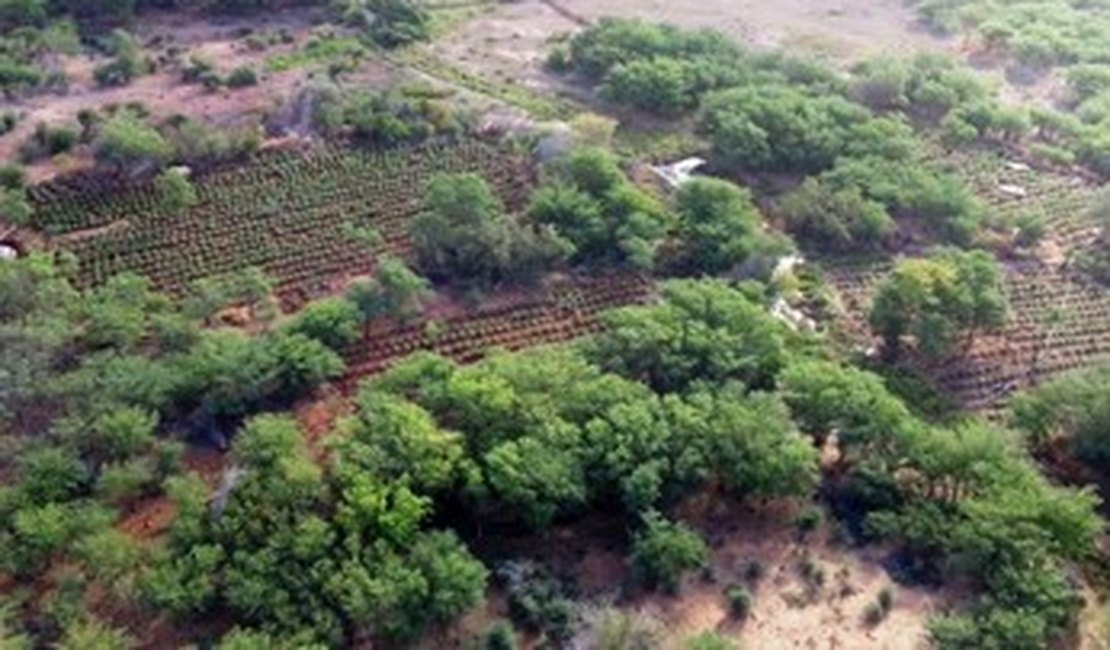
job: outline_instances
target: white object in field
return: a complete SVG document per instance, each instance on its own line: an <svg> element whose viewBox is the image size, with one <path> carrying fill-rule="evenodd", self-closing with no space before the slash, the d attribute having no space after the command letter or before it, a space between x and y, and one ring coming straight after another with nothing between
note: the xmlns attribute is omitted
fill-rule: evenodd
<svg viewBox="0 0 1110 650"><path fill-rule="evenodd" d="M1005 163L1008 170L1015 171L1019 171L1024 172L1031 171L1031 167L1027 164L1022 162L1016 161L1008 161Z"/></svg>
<svg viewBox="0 0 1110 650"><path fill-rule="evenodd" d="M15 247L5 244L0 244L0 261L13 260L19 257L19 252Z"/></svg>
<svg viewBox="0 0 1110 650"><path fill-rule="evenodd" d="M1017 198L1025 198L1028 196L1028 192L1026 188L1022 186L1009 184L1002 184L998 186L998 190L1004 194Z"/></svg>
<svg viewBox="0 0 1110 650"><path fill-rule="evenodd" d="M210 505L210 516L215 520L220 518L223 514L232 493L246 473L245 469L237 465L233 465L224 472L223 476Z"/></svg>
<svg viewBox="0 0 1110 650"><path fill-rule="evenodd" d="M657 166L651 166L650 169L672 188L678 188L692 177L694 171L708 163L704 159L693 157L676 162L669 165Z"/></svg>
<svg viewBox="0 0 1110 650"><path fill-rule="evenodd" d="M800 331L811 332L816 331L816 323L799 310L789 305L785 299L778 297L773 305L771 311L772 315L779 319L796 331Z"/></svg>
<svg viewBox="0 0 1110 650"><path fill-rule="evenodd" d="M778 260L772 274L772 281L776 281L780 280L789 274L793 272L796 267L804 263L805 259L800 255L796 254L792 254L783 257Z"/></svg>

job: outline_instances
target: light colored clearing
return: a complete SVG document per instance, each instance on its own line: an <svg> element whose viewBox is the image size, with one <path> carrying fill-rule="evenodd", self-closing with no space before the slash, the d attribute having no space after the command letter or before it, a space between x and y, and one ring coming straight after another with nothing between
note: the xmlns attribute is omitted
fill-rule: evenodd
<svg viewBox="0 0 1110 650"><path fill-rule="evenodd" d="M12 132L0 137L0 161L14 161L20 145L33 131L37 123L76 125L76 115L83 109L141 102L156 118L180 114L218 125L241 125L291 95L307 81L311 69L296 69L279 72L267 72L263 64L273 57L298 51L312 35L312 14L290 10L251 20L204 21L181 13L152 14L145 16L135 29L140 41L145 43L156 37L169 38L166 43L182 49L181 61L187 61L190 55L198 54L213 62L222 75L239 66L250 66L260 73L259 85L244 88L209 91L199 84L182 84L177 70L165 70L142 76L124 87L98 88L92 77L93 69L107 59L78 56L62 58L71 84L65 95L41 94L11 103L3 108L21 114L22 120ZM31 165L28 169L29 179L34 182L49 180L58 173L82 168L89 165L88 157L68 158L64 156ZM252 27L257 35L285 30L294 42L273 45L261 51L251 50L237 32L244 27ZM381 65L369 60L352 82L377 84L384 75Z"/></svg>
<svg viewBox="0 0 1110 650"><path fill-rule="evenodd" d="M655 595L642 597L635 605L662 619L676 641L710 630L738 639L746 648L778 648L914 650L927 647L925 623L941 606L943 594L939 591L895 586L881 565L882 551L874 548L854 549L831 543L828 530L819 530L809 541L799 541L787 509L752 513L718 502L693 517L712 542L715 583L695 579L678 598ZM765 566L765 577L752 587L753 607L746 621L738 621L730 615L723 591L731 583L745 584L744 570L753 560ZM863 621L865 609L876 601L881 590L889 587L894 591L894 606L887 619L873 627ZM824 586L817 592L808 589L797 568L809 556L825 573Z"/></svg>
<svg viewBox="0 0 1110 650"><path fill-rule="evenodd" d="M568 10L588 18L615 16L638 17L653 21L663 21L690 28L710 28L724 32L758 47L801 46L808 49L853 59L886 51L901 53L925 50L951 49L959 44L955 41L941 41L920 27L913 10L901 0L835 0L831 2L815 2L811 0L704 0L697 2L675 2L668 0L557 0Z"/></svg>
<svg viewBox="0 0 1110 650"><path fill-rule="evenodd" d="M1084 587L1081 594L1085 602L1085 606L1081 612L1079 622L1079 635L1078 646L1079 650L1110 650L1110 602L1103 602L1095 592L1088 587Z"/></svg>

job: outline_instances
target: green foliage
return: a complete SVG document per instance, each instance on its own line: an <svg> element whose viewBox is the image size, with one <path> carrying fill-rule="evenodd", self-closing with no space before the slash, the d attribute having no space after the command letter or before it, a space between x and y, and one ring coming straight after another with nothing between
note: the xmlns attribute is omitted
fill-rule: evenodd
<svg viewBox="0 0 1110 650"><path fill-rule="evenodd" d="M1008 312L1008 301L1002 289L1001 277L997 262L988 254L980 252L947 252L935 258L901 261L876 292L869 318L875 332L882 337L888 354L896 357L906 336L912 338L919 352L928 357L942 357L952 352L960 334L973 335L978 330L998 327L1005 322Z"/></svg>
<svg viewBox="0 0 1110 650"><path fill-rule="evenodd" d="M514 278L528 279L561 260L566 252L549 229L529 229L518 224L504 213L504 207L482 178L472 174L440 175L433 178L428 187L424 211L411 222L410 231L420 267L433 279L461 284L485 287Z"/></svg>
<svg viewBox="0 0 1110 650"><path fill-rule="evenodd" d="M112 32L108 42L108 50L114 57L110 62L97 67L93 72L94 78L100 86L123 86L128 84L136 77L149 72L150 66L148 62L143 59L142 47L133 35L121 29Z"/></svg>
<svg viewBox="0 0 1110 650"><path fill-rule="evenodd" d="M183 503L187 527L174 529L178 543L158 567L147 591L160 601L179 610L202 610L223 601L242 620L251 622L278 638L297 638L338 645L349 628L363 626L377 634L398 639L412 637L428 624L447 621L476 603L484 591L486 571L451 533L421 530L421 523L428 513L429 501L401 485L389 486L365 472L349 471L325 475L311 458L294 419L279 416L262 416L249 421L236 438L235 453L246 471L224 498L217 517L210 518L187 497ZM200 581L199 590L176 590L174 579ZM348 449L339 449L337 467L357 467L344 457Z"/></svg>
<svg viewBox="0 0 1110 650"><path fill-rule="evenodd" d="M368 92L351 92L338 88L325 87L319 91L315 104L315 120L323 131L332 134L348 133L359 143L382 147L421 142L435 136L455 136L466 130L463 121L448 104L434 95L407 93L403 90L374 93Z"/></svg>
<svg viewBox="0 0 1110 650"><path fill-rule="evenodd" d="M614 102L661 114L676 115L696 107L698 100L694 85L698 81L694 76L694 71L685 64L674 59L661 57L649 60L641 59L616 65L607 75L602 90L603 96Z"/></svg>
<svg viewBox="0 0 1110 650"><path fill-rule="evenodd" d="M63 636L55 647L60 650L130 650L138 645L123 631L108 626L95 619L90 618L76 623L67 627Z"/></svg>
<svg viewBox="0 0 1110 650"><path fill-rule="evenodd" d="M170 169L161 173L155 180L155 186L165 202L176 210L183 210L195 204L198 199L196 191L183 171L179 169Z"/></svg>
<svg viewBox="0 0 1110 650"><path fill-rule="evenodd" d="M333 350L341 352L358 339L359 331L360 313L356 304L342 296L314 302L300 312L288 326L289 331L320 342Z"/></svg>
<svg viewBox="0 0 1110 650"><path fill-rule="evenodd" d="M482 647L485 650L515 650L518 646L515 632L510 623L503 621L498 621L489 627L483 636Z"/></svg>
<svg viewBox="0 0 1110 650"><path fill-rule="evenodd" d="M258 84L258 76L254 69L248 66L241 66L232 70L228 75L225 83L231 88L241 88L250 86L254 86Z"/></svg>
<svg viewBox="0 0 1110 650"><path fill-rule="evenodd" d="M683 647L686 650L739 650L740 646L735 642L729 638L715 632L704 632L686 641Z"/></svg>
<svg viewBox="0 0 1110 650"><path fill-rule="evenodd" d="M343 438L337 442L339 466L337 472L366 472L390 481L400 481L410 485L419 493L434 493L450 487L460 467L464 452L462 438L457 433L441 430L429 413L418 405L372 388L364 388L356 398L357 413L341 427Z"/></svg>
<svg viewBox="0 0 1110 650"><path fill-rule="evenodd" d="M731 612L733 616L739 619L746 619L751 610L752 604L752 598L751 594L746 587L742 585L734 584L725 589L725 596Z"/></svg>
<svg viewBox="0 0 1110 650"><path fill-rule="evenodd" d="M813 173L830 168L838 157L852 149L865 150L879 146L864 128L873 120L867 110L838 96L814 97L787 86L769 86L761 88L735 88L711 96L706 100L702 128L713 143L715 153L726 164L737 168L758 171L795 171Z"/></svg>
<svg viewBox="0 0 1110 650"><path fill-rule="evenodd" d="M785 220L787 228L794 237L814 250L823 252L852 253L882 249L895 230L895 223L882 203L866 197L859 186L836 188L818 179L810 178L783 199L777 206Z"/></svg>
<svg viewBox="0 0 1110 650"><path fill-rule="evenodd" d="M767 386L784 361L784 328L767 311L740 292L719 281L672 281L663 286L664 303L657 306L624 308L609 313L605 318L608 330L597 339L592 355L602 367L627 377L643 381L661 392L683 389L698 380L721 382L732 379L739 380L751 387Z"/></svg>
<svg viewBox="0 0 1110 650"><path fill-rule="evenodd" d="M666 631L661 621L651 615L641 611L624 611L612 606L597 608L587 612L584 618L584 625L578 636L588 647L609 650L615 650L627 648L663 648Z"/></svg>
<svg viewBox="0 0 1110 650"><path fill-rule="evenodd" d="M1110 374L1105 367L1097 367L1088 371L1075 373L1038 387L1015 398L1010 408L1014 425L1027 434L1034 445L1044 446L1058 434L1065 435L1075 457L1096 469L1103 468L1110 457L1110 430L1106 426L1110 413L1110 405L1107 389L1110 384Z"/></svg>
<svg viewBox="0 0 1110 650"><path fill-rule="evenodd" d="M374 15L369 25L368 34L373 41L387 49L427 39L430 35L430 16L422 6L412 0L365 0L363 10Z"/></svg>
<svg viewBox="0 0 1110 650"><path fill-rule="evenodd" d="M833 431L837 432L839 444L845 452L861 456L871 452L891 453L914 430L916 423L905 405L888 391L878 376L830 362L811 360L799 360L789 364L779 377L779 389L795 420L803 431L822 439Z"/></svg>
<svg viewBox="0 0 1110 650"><path fill-rule="evenodd" d="M359 318L363 324L364 337L368 334L370 325L377 319L384 318L404 323L422 312L423 302L433 295L428 281L415 273L399 258L387 257L380 260L372 276L365 280L356 281L349 286L346 293L347 300L354 304L358 311Z"/></svg>
<svg viewBox="0 0 1110 650"><path fill-rule="evenodd" d="M583 263L626 265L642 268L651 268L658 247L667 231L667 221L664 208L653 198L627 180L611 153L600 149L583 148L571 152L562 163L560 181L536 191L529 209L529 218L538 228L550 229L557 235L559 246L568 250L573 261Z"/></svg>
<svg viewBox="0 0 1110 650"><path fill-rule="evenodd" d="M632 19L606 18L576 34L567 48L555 47L548 62L561 71L576 70L601 86L601 92L613 101L660 114L675 115L697 108L706 94L718 89L755 84L795 83L824 90L837 85L833 75L814 64L777 53L769 54L749 53L719 33L708 30L685 31L669 25L648 23Z"/></svg>
<svg viewBox="0 0 1110 650"><path fill-rule="evenodd" d="M908 60L883 56L860 63L853 71L853 95L863 103L875 110L902 110L916 117L935 122L942 119L956 108L986 100L989 94L988 89L979 78L960 61L952 57L934 54L922 54Z"/></svg>
<svg viewBox="0 0 1110 650"><path fill-rule="evenodd" d="M964 247L971 242L983 216L983 208L971 190L958 178L919 161L895 161L878 157L844 159L820 178L821 183L834 192L857 190L869 203L876 202L897 218L910 219L945 241Z"/></svg>
<svg viewBox="0 0 1110 650"><path fill-rule="evenodd" d="M789 250L789 242L767 232L761 216L748 191L725 181L707 178L696 178L682 185L675 196L676 236L680 242L674 263L685 273L714 275L738 269L742 266L769 269L774 260Z"/></svg>
<svg viewBox="0 0 1110 650"><path fill-rule="evenodd" d="M515 623L529 630L542 634L545 639L556 643L568 641L578 630L579 616L575 602L565 596L559 583L543 574L537 575L526 567L519 567L510 565L502 571L508 574L509 608L510 615Z"/></svg>
<svg viewBox="0 0 1110 650"><path fill-rule="evenodd" d="M699 390L686 398L686 408L676 408L678 424L693 443L704 445L707 468L725 488L741 495L766 498L807 496L818 484L818 454L811 442L798 433L783 403L773 396L761 394L746 397L743 386L732 384L713 394Z"/></svg>
<svg viewBox="0 0 1110 650"><path fill-rule="evenodd" d="M134 173L158 168L169 160L173 153L171 146L156 130L142 122L138 117L127 111L121 111L102 125L93 145L97 161L120 172Z"/></svg>
<svg viewBox="0 0 1110 650"><path fill-rule="evenodd" d="M80 135L75 129L65 126L51 126L43 122L39 122L31 136L20 146L19 152L21 161L25 163L31 163L46 157L67 153L73 150L78 143Z"/></svg>
<svg viewBox="0 0 1110 650"><path fill-rule="evenodd" d="M683 524L669 521L654 511L644 515L644 528L636 536L633 542L630 559L638 576L649 586L661 586L672 592L677 592L684 574L702 568L708 560L708 551L704 542L698 535Z"/></svg>

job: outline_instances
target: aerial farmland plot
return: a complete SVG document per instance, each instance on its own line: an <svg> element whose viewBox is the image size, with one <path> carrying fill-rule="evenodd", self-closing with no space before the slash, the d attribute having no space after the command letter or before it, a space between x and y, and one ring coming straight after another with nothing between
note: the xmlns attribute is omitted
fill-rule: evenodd
<svg viewBox="0 0 1110 650"><path fill-rule="evenodd" d="M778 0L671 2L652 0L206 0L202 2L0 0L0 648L521 648L707 650L814 648L1095 650L1110 645L1106 527L1110 450L1110 8L1082 0Z"/></svg>

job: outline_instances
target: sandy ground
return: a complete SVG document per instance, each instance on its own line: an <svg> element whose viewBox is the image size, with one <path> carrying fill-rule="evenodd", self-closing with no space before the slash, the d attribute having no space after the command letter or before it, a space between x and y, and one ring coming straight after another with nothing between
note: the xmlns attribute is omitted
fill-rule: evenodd
<svg viewBox="0 0 1110 650"><path fill-rule="evenodd" d="M640 599L633 605L662 618L674 639L683 639L710 630L738 639L745 648L803 648L815 650L858 649L909 650L926 647L925 622L944 602L943 592L894 585L881 564L883 549L872 548L854 549L833 543L826 528L815 532L809 539L801 540L791 522L790 508L756 511L715 499L701 512L693 515L693 521L706 535L713 548L714 583L694 580L680 598L653 596ZM744 570L754 560L765 566L766 576L755 584L747 583L753 595L753 609L745 622L731 617L722 590L731 583L745 584ZM874 627L863 620L864 611L885 587L894 592L893 608L886 619ZM799 566L808 558L822 568L826 577L823 588L812 592L800 575Z"/></svg>
<svg viewBox="0 0 1110 650"><path fill-rule="evenodd" d="M853 548L834 542L827 525L802 540L791 522L797 510L785 503L756 509L718 495L703 495L685 504L675 516L698 530L711 546L711 577L690 575L677 596L637 589L626 560L627 546L622 522L592 516L569 526L560 526L534 539L501 540L502 549L486 543L484 550L498 557L533 557L545 563L553 573L573 582L583 603L611 604L627 613L638 612L660 623L666 634L663 648L682 648L687 639L709 631L734 639L744 648L764 650L916 650L927 647L926 622L955 598L951 589L933 590L895 585L881 564L887 549L873 547ZM480 627L475 623L503 613L496 589L492 600L447 630L431 635L427 647L463 647ZM746 584L754 600L750 614L742 621L731 614L724 590L732 584ZM864 622L864 611L885 587L893 590L893 606L886 619L874 626ZM812 591L802 578L798 567L808 558L822 568L825 575L824 586ZM765 576L756 582L746 578L747 568L753 561L763 565Z"/></svg>
<svg viewBox="0 0 1110 650"><path fill-rule="evenodd" d="M959 45L957 41L940 41L919 26L912 9L900 0L834 0L828 3L809 0L704 0L697 2L673 2L669 0L558 0L559 4L578 15L593 19L611 15L634 16L654 21L664 21L691 28L710 28L725 32L757 47L795 47L840 58L856 58L885 51L904 53L915 50L951 49Z"/></svg>
<svg viewBox="0 0 1110 650"><path fill-rule="evenodd" d="M264 70L266 60L275 55L295 51L312 35L316 16L309 12L287 10L249 21L224 19L209 21L173 14L146 15L134 30L142 44L156 38L183 51L182 60L186 62L191 54L198 54L215 63L218 71L224 73L243 65L253 67L259 74L260 83L256 86L210 92L198 84L183 84L178 70L168 69L140 77L127 86L100 89L93 80L91 71L105 59L85 56L63 57L62 63L71 81L68 91L63 94L48 93L14 101L0 102L0 111L14 111L24 117L16 129L0 138L0 160L14 160L20 145L40 122L75 125L76 114L83 109L140 102L156 117L182 114L218 125L234 125L247 123L291 95L308 80L313 71L313 65L275 73ZM79 168L88 163L86 159L44 160L27 168L32 181L44 181L58 173ZM257 34L272 34L283 30L292 36L293 42L274 44L261 51L250 50L238 32L248 26ZM359 76L379 76L374 62L368 62Z"/></svg>
<svg viewBox="0 0 1110 650"><path fill-rule="evenodd" d="M911 9L900 0L841 0L827 3L802 0L707 0L695 3L681 3L668 0L525 0L501 4L485 14L460 24L430 47L439 58L468 72L505 82L519 83L535 91L558 91L575 95L577 90L542 69L551 41L581 28L583 24L608 16L629 16L657 22L664 21L690 28L718 29L755 48L782 48L790 52L815 56L841 68L884 52L902 57L924 52L946 53L965 58L1000 90L1000 96L1008 102L1050 104L1060 92L1060 80L1050 75L1025 78L1006 74L1005 62L978 55L976 43L962 37L941 37L922 26Z"/></svg>

